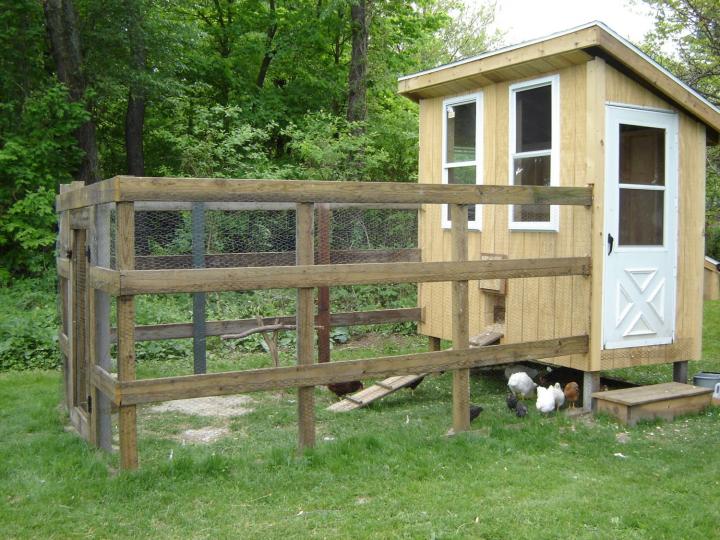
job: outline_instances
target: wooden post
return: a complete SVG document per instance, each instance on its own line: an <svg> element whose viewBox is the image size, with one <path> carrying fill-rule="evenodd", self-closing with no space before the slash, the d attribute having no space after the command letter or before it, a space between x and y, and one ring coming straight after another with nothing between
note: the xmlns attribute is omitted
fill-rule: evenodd
<svg viewBox="0 0 720 540"><path fill-rule="evenodd" d="M317 331L318 355L318 363L325 363L330 361L330 287L318 287L318 310L317 323L319 327ZM317 264L330 264L330 211L328 203L321 203L316 205L318 216L318 257Z"/></svg>
<svg viewBox="0 0 720 540"><path fill-rule="evenodd" d="M118 296L117 303L118 379L121 382L132 381L136 379L135 364L135 341L134 337L135 323L135 305L133 296ZM116 233L117 267L119 271L134 269L135 247L135 225L134 202L119 202L117 206L117 228ZM125 470L132 470L138 467L136 406L132 405L121 405L119 409L119 428L120 462L121 468Z"/></svg>
<svg viewBox="0 0 720 540"><path fill-rule="evenodd" d="M206 373L206 293L193 293L192 297L193 303L193 364L194 374L201 374ZM205 205L201 202L192 204L192 256L193 268L205 268Z"/></svg>
<svg viewBox="0 0 720 540"><path fill-rule="evenodd" d="M73 405L73 389L71 359L71 355L65 353L72 349L71 348L73 338L71 304L70 300L71 278L67 278L59 277L59 288L61 312L61 324L60 331L67 336L68 350L62 353L63 359L63 372L65 396L65 404L69 413ZM60 212L59 221L59 228L58 257L69 258L71 249L70 242L70 230L69 211ZM67 185L60 185L60 193L67 191Z"/></svg>
<svg viewBox="0 0 720 540"><path fill-rule="evenodd" d="M296 342L297 352L297 364L302 365L312 364L314 355L314 305L312 288L297 288L296 324L297 336ZM310 203L298 203L296 209L296 265L312 265L314 261L314 205ZM298 388L299 451L313 447L315 442L314 386Z"/></svg>
<svg viewBox="0 0 720 540"><path fill-rule="evenodd" d="M428 350L433 352L440 351L441 349L441 339L437 337L432 336L428 336Z"/></svg>
<svg viewBox="0 0 720 540"><path fill-rule="evenodd" d="M684 384L688 384L688 361L678 361L673 363L673 381Z"/></svg>
<svg viewBox="0 0 720 540"><path fill-rule="evenodd" d="M593 411L593 402L592 393L599 391L600 387L600 372L583 372L583 409L586 411Z"/></svg>
<svg viewBox="0 0 720 540"><path fill-rule="evenodd" d="M110 345L110 298L108 294L96 289L93 293L94 309L94 319L90 320L95 324L92 364L96 364L108 371L111 371ZM99 205L95 207L94 238L91 248L91 264L104 267L110 267L110 205ZM108 452L112 452L112 439L111 406L109 399L102 393L93 388L93 406L95 421L96 446Z"/></svg>
<svg viewBox="0 0 720 540"><path fill-rule="evenodd" d="M468 280L452 281L452 325L453 349L468 349L469 343ZM457 433L469 429L470 421L469 417L470 397L469 369L458 369L453 371L453 431ZM453 261L467 261L467 231L468 209L465 205L452 204L450 207L452 224L451 235L451 257Z"/></svg>

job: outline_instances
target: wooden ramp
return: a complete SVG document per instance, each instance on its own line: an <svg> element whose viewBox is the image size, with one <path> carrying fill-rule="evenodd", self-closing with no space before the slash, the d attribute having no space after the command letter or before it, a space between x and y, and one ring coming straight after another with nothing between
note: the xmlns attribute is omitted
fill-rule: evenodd
<svg viewBox="0 0 720 540"><path fill-rule="evenodd" d="M632 426L641 420L660 418L667 420L671 420L678 416L699 412L710 405L712 390L708 388L673 382L611 391L593 393L592 397L596 399L596 411L611 414L622 422Z"/></svg>
<svg viewBox="0 0 720 540"><path fill-rule="evenodd" d="M379 399L387 396L401 389L420 382L427 374L412 374L410 375L396 376L390 377L378 382L371 386L344 398L344 399L329 406L327 409L334 412L344 412L363 407ZM497 343L504 336L504 328L500 325L493 325L484 330L480 335L471 338L471 347L478 347L485 346Z"/></svg>

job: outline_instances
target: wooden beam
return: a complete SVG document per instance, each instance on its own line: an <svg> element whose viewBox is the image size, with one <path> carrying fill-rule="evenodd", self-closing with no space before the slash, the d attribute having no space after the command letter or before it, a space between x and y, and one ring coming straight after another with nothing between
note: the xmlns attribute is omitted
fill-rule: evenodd
<svg viewBox="0 0 720 540"><path fill-rule="evenodd" d="M453 349L461 350L469 348L469 313L468 280L457 280L452 282L452 327ZM470 385L469 368L459 368L453 371L453 387L452 426L455 434L469 429ZM451 220L451 259L455 262L463 262L467 260L468 254L467 224L468 216L468 206L454 204L450 206Z"/></svg>
<svg viewBox="0 0 720 540"><path fill-rule="evenodd" d="M605 144L606 65L603 59L596 58L586 65L587 78L586 89L586 178L589 182L595 179L593 190L597 195L593 204L591 218L591 255L593 263L591 281L590 306L590 337L589 368L592 372L601 370L603 299L603 270L607 243L604 234L604 218L605 206L604 202L605 186L604 182Z"/></svg>
<svg viewBox="0 0 720 540"><path fill-rule="evenodd" d="M120 292L120 272L112 269L99 266L90 266L88 273L88 285L90 289L99 290L108 294L117 296Z"/></svg>
<svg viewBox="0 0 720 540"><path fill-rule="evenodd" d="M227 201L250 202L309 202L385 204L540 204L589 206L592 202L592 194L589 189L580 187L479 185L434 185L405 182L346 182L285 180L255 180L200 178L158 178L121 176L88 186L79 191L87 196L73 196L74 192L59 194L56 207L60 211L108 202L137 201L196 202L218 202Z"/></svg>
<svg viewBox="0 0 720 540"><path fill-rule="evenodd" d="M368 284L438 282L444 281L582 275L588 275L590 271L590 259L586 257L543 258L473 261L398 263L378 263L335 265L308 265L284 267L209 269L151 270L120 271L120 294L130 295L187 292L211 292L285 288L334 286Z"/></svg>
<svg viewBox="0 0 720 540"><path fill-rule="evenodd" d="M61 352L64 356L69 357L70 355L70 350L69 339L67 335L62 332L62 329L58 334L58 344Z"/></svg>
<svg viewBox="0 0 720 540"><path fill-rule="evenodd" d="M296 335L297 361L298 366L312 366L314 361L314 346L315 338L314 325L315 321L313 288L303 287L297 289ZM314 205L310 203L299 203L296 209L296 264L307 266L314 265ZM298 387L298 447L300 451L315 446L314 386L308 385Z"/></svg>
<svg viewBox="0 0 720 540"><path fill-rule="evenodd" d="M382 310L355 312L344 312L331 314L330 321L330 327L383 324L418 321L421 317L421 308L399 308ZM135 326L135 341L141 341L192 338L192 323L172 323L168 324ZM240 333L257 326L257 318L247 319L215 321L207 321L206 326L206 336L216 336ZM296 324L296 316L283 316L281 317L268 317L264 318L264 324L273 324L276 320L281 324ZM111 329L111 339L116 342L116 329ZM316 316L315 325L320 325L320 319Z"/></svg>
<svg viewBox="0 0 720 540"><path fill-rule="evenodd" d="M56 261L58 276L65 279L70 279L71 264L71 260L65 257L57 257Z"/></svg>
<svg viewBox="0 0 720 540"><path fill-rule="evenodd" d="M91 373L91 378L92 384L108 398L114 404L120 404L121 399L120 392L120 386L116 377L107 371L99 365L95 365Z"/></svg>
<svg viewBox="0 0 720 540"><path fill-rule="evenodd" d="M450 350L320 364L304 365L243 371L184 376L123 382L118 383L121 405L147 403L161 401L281 389L344 382L351 380L443 371L484 366L585 353L587 349L588 336L574 336L540 341L458 350Z"/></svg>
<svg viewBox="0 0 720 540"><path fill-rule="evenodd" d="M215 211L280 211L295 210L295 203L274 202L270 203L264 202L212 202L206 204L205 209ZM347 208L397 210L421 210L421 204L363 203L333 203L327 205L331 209L343 209ZM145 201L138 201L136 205L136 212L153 211L190 211L193 204L189 202Z"/></svg>
<svg viewBox="0 0 720 540"><path fill-rule="evenodd" d="M241 253L211 254L205 256L205 268L246 267L291 266L295 263L296 255L294 251L285 252L263 252ZM420 262L420 249L412 248L404 249L335 250L329 251L329 260L319 260L319 264L375 263L388 262ZM192 255L148 255L136 257L136 269L140 270L161 269L188 269L193 268Z"/></svg>
<svg viewBox="0 0 720 540"><path fill-rule="evenodd" d="M134 297L129 295L120 295L117 300L118 372L118 381L123 382L132 382L136 379L135 362L135 340L134 336L135 322L135 308ZM116 218L117 223L116 234L117 266L120 271L134 268L135 246L135 216L133 203L117 203ZM137 469L138 465L137 436L137 420L136 407L132 405L126 406L122 405L119 410L119 430L120 464L122 469L127 470Z"/></svg>

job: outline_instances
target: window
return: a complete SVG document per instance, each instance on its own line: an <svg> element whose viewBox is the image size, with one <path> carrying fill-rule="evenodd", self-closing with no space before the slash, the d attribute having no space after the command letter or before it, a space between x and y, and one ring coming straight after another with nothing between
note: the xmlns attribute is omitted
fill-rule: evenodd
<svg viewBox="0 0 720 540"><path fill-rule="evenodd" d="M442 180L444 184L468 184L473 185L482 183L482 114L483 108L482 93L448 99L443 102L443 129ZM481 205L473 205L468 210L468 228L477 230L481 229ZM443 205L442 214L442 227L447 228L451 227L448 205Z"/></svg>
<svg viewBox="0 0 720 540"><path fill-rule="evenodd" d="M555 75L550 77L520 83L510 86L510 148L509 165L510 175L509 184L514 185L553 186L559 185L559 77ZM509 220L511 229L517 230L558 231L559 215L558 206L538 205L511 205Z"/></svg>

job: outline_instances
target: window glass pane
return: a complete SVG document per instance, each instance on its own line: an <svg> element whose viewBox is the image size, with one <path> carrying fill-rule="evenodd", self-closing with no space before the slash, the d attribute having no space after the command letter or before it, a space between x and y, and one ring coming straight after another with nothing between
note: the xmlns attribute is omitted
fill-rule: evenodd
<svg viewBox="0 0 720 540"><path fill-rule="evenodd" d="M537 156L539 157L518 158L514 159L514 185L521 185L550 186L550 170L551 156ZM517 222L523 222L550 221L550 205L515 205L513 208L513 220Z"/></svg>
<svg viewBox="0 0 720 540"><path fill-rule="evenodd" d="M664 191L658 190L628 189L620 188L619 245L632 246L656 246L663 245L664 203Z"/></svg>
<svg viewBox="0 0 720 540"><path fill-rule="evenodd" d="M619 183L655 185L665 185L665 129L620 124L619 173Z"/></svg>
<svg viewBox="0 0 720 540"><path fill-rule="evenodd" d="M515 96L516 102L516 152L524 152L551 149L552 134L551 93L551 84L539 87L516 92Z"/></svg>
<svg viewBox="0 0 720 540"><path fill-rule="evenodd" d="M448 177L448 184L463 184L476 185L476 166L469 166L467 167L456 167L447 169ZM470 205L468 211L469 221L475 221L475 213L476 209L475 205ZM450 211L449 206L446 206L447 220L450 221Z"/></svg>
<svg viewBox="0 0 720 540"><path fill-rule="evenodd" d="M447 123L447 153L446 160L448 163L475 160L476 133L476 104L474 102L465 104L451 105L446 107Z"/></svg>

